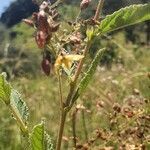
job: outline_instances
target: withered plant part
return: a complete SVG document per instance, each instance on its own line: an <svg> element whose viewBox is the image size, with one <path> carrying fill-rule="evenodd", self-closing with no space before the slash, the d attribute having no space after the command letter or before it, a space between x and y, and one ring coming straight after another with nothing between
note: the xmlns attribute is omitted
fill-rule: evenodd
<svg viewBox="0 0 150 150"><path fill-rule="evenodd" d="M42 49L45 48L46 44L49 43L50 40L52 36L52 32L56 32L57 31L59 27L59 23L55 22L55 19L57 19L58 15L57 11L53 10L51 10L49 9L49 5L48 3L44 1L39 7L39 11L38 13L34 12L32 16L32 19L31 20L27 19L23 19L24 22L31 26L36 28L36 32L35 39L38 46L38 47Z"/></svg>
<svg viewBox="0 0 150 150"><path fill-rule="evenodd" d="M86 112L83 112L87 110L86 109L83 105L79 104L77 104L74 111L73 110L72 117L72 127L73 141L74 146L76 149L78 140L76 133L76 130L77 116L79 112L80 112L82 116L81 115L82 119L81 117L82 120L84 133L85 135L85 140L88 141L88 132L86 126L85 118L85 114L84 113Z"/></svg>
<svg viewBox="0 0 150 150"><path fill-rule="evenodd" d="M43 53L43 59L41 64L43 72L48 76L49 76L52 69L53 64L52 63L52 57L50 52L45 50Z"/></svg>
<svg viewBox="0 0 150 150"><path fill-rule="evenodd" d="M80 6L81 10L86 9L89 5L91 1L92 0L82 0L80 4Z"/></svg>
<svg viewBox="0 0 150 150"><path fill-rule="evenodd" d="M92 148L95 142L99 141L97 140L102 140L107 141L107 140L109 137L109 133L108 133L105 131L98 129L96 129L95 132L95 136L94 137L89 139L87 142L83 144L77 143L76 149L81 150L88 150Z"/></svg>

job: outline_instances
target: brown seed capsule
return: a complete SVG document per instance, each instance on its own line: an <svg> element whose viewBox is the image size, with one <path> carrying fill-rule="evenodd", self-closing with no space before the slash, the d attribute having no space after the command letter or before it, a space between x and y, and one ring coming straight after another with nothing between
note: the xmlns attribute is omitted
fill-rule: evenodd
<svg viewBox="0 0 150 150"><path fill-rule="evenodd" d="M42 68L42 69L47 76L49 76L50 75L51 65L48 59L44 58L43 59L41 64Z"/></svg>
<svg viewBox="0 0 150 150"><path fill-rule="evenodd" d="M85 9L90 5L88 4L92 1L90 0L82 0L80 4L80 6L81 10Z"/></svg>
<svg viewBox="0 0 150 150"><path fill-rule="evenodd" d="M37 44L39 48L44 48L45 45L47 40L46 41L47 37L47 34L46 33L42 31L38 31L36 34L35 39Z"/></svg>

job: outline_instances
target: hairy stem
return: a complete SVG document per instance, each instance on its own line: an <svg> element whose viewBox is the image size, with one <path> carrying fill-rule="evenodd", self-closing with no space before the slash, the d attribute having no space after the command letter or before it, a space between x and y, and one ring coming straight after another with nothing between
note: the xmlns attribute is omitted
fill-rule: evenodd
<svg viewBox="0 0 150 150"><path fill-rule="evenodd" d="M72 127L73 141L74 146L76 149L76 142L77 144L76 137L76 118L77 110L75 110L72 115Z"/></svg>
<svg viewBox="0 0 150 150"><path fill-rule="evenodd" d="M94 18L95 23L99 18L99 14L101 14L104 2L104 0L99 0L99 1L96 11Z"/></svg>
<svg viewBox="0 0 150 150"><path fill-rule="evenodd" d="M81 59L77 68L77 72L76 70L74 80L73 82L76 83L79 76L81 72L83 65L85 57L87 55L88 51L91 46L92 41L89 41L86 46L83 53L84 57L83 59Z"/></svg>
<svg viewBox="0 0 150 150"><path fill-rule="evenodd" d="M75 23L76 22L77 23L79 19L81 13L81 9L77 15Z"/></svg>
<svg viewBox="0 0 150 150"><path fill-rule="evenodd" d="M85 48L83 53L84 57L83 59L81 59L79 63L76 71L75 74L73 81L70 83L70 90L66 100L66 106L70 106L70 103L74 94L75 89L76 87L76 83L78 78L80 74L82 69L85 57L86 56L89 49L91 47L92 41L88 41L88 42Z"/></svg>
<svg viewBox="0 0 150 150"><path fill-rule="evenodd" d="M62 110L63 108L63 100L62 89L62 85L61 76L59 72L58 76L59 86L60 100L60 106Z"/></svg>
<svg viewBox="0 0 150 150"><path fill-rule="evenodd" d="M74 80L70 83L70 90L66 99L65 106L63 106L63 102L61 99L62 107L61 112L60 125L58 135L56 150L60 150L61 146L62 138L64 127L65 122L66 118L67 112L65 109L65 108L70 106L70 103L74 94L75 89L76 87L76 83L79 76L81 72L83 66L84 60L84 59L81 59L77 68L77 70L75 74ZM89 49L91 46L92 42L91 40L89 41L88 42L84 50L84 53L83 54L85 59L85 56L86 56ZM60 81L59 83L59 87L61 90L60 85L61 87ZM60 93L62 92L60 89Z"/></svg>
<svg viewBox="0 0 150 150"><path fill-rule="evenodd" d="M57 142L56 146L56 150L60 150L61 148L62 139L64 128L65 123L66 119L67 112L63 110L61 112L60 120L60 124L58 134Z"/></svg>
<svg viewBox="0 0 150 150"><path fill-rule="evenodd" d="M64 110L63 100L62 91L62 85L61 76L59 72L58 77L59 86L60 100L60 123L59 127L58 136L56 147L56 150L60 150L61 146L62 139L64 127L65 122L66 118L66 112Z"/></svg>
<svg viewBox="0 0 150 150"><path fill-rule="evenodd" d="M83 128L85 136L86 141L88 141L88 134L86 126L85 117L84 110L82 110L82 118Z"/></svg>

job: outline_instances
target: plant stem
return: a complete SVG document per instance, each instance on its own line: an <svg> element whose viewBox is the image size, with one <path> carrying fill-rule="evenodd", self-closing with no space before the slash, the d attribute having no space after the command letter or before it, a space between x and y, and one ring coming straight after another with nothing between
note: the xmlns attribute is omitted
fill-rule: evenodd
<svg viewBox="0 0 150 150"><path fill-rule="evenodd" d="M61 76L59 72L58 77L59 87L60 99L60 103L61 111L63 108L63 100L62 89L62 85Z"/></svg>
<svg viewBox="0 0 150 150"><path fill-rule="evenodd" d="M61 146L62 139L64 127L65 122L66 118L66 112L64 110L63 100L62 91L62 85L61 76L59 72L58 74L58 78L59 86L60 100L60 123L59 127L58 136L56 147L56 150L60 150Z"/></svg>
<svg viewBox="0 0 150 150"><path fill-rule="evenodd" d="M99 14L101 14L104 2L104 0L99 0L99 1L96 11L94 18L94 22L96 22L99 18Z"/></svg>
<svg viewBox="0 0 150 150"><path fill-rule="evenodd" d="M85 138L87 142L88 140L88 134L86 126L85 117L84 110L82 110L82 119L83 127L85 135Z"/></svg>
<svg viewBox="0 0 150 150"><path fill-rule="evenodd" d="M81 9L77 15L75 22L77 23L79 19L81 13Z"/></svg>
<svg viewBox="0 0 150 150"><path fill-rule="evenodd" d="M76 142L77 144L76 137L76 121L77 109L75 109L72 115L72 128L73 140L74 148L76 148Z"/></svg>
<svg viewBox="0 0 150 150"><path fill-rule="evenodd" d="M62 109L60 119L60 123L58 135L56 147L56 150L60 150L62 141L62 139L64 128L65 123L66 119L67 112L63 110Z"/></svg>
<svg viewBox="0 0 150 150"><path fill-rule="evenodd" d="M84 57L83 59L81 59L77 68L77 71L75 72L75 76L73 81L75 84L80 74L82 69L85 57L86 56L88 51L91 46L92 41L91 40L89 41L88 42L85 48L83 53Z"/></svg>
<svg viewBox="0 0 150 150"><path fill-rule="evenodd" d="M85 57L86 56L89 49L91 47L92 41L91 40L89 41L88 42L85 48L83 53L84 57L83 59L81 59L79 63L76 71L75 74L73 81L70 83L70 90L66 100L66 106L70 106L70 102L72 99L72 97L74 93L76 87L76 83L78 78L80 74L82 69Z"/></svg>
<svg viewBox="0 0 150 150"><path fill-rule="evenodd" d="M76 83L79 76L81 72L83 66L84 60L84 59L85 58L81 59L77 68L77 70L75 74L74 80L70 83L70 90L68 95L66 99L65 106L66 107L70 106L70 103L72 99L72 97L74 93L76 87ZM61 146L62 138L64 127L65 122L66 118L67 112L64 108L62 98L61 99L62 108L61 110L60 125L58 135L56 150L60 150ZM84 58L85 57L92 43L91 39L90 42L89 40L84 50L83 56L84 54ZM61 86L60 88L61 85L59 80L59 83L60 93L62 93Z"/></svg>

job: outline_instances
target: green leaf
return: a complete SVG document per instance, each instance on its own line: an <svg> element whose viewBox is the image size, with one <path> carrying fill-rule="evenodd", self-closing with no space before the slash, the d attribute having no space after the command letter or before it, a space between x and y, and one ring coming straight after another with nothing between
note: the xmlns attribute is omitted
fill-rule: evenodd
<svg viewBox="0 0 150 150"><path fill-rule="evenodd" d="M28 112L28 108L26 104L22 99L21 96L16 90L12 89L11 91L10 100L10 105L13 109L17 115L18 118L23 121L26 126L27 123L29 114Z"/></svg>
<svg viewBox="0 0 150 150"><path fill-rule="evenodd" d="M22 100L21 96L16 90L12 88L10 84L6 81L6 75L2 74L0 74L0 100L1 100L8 106L12 113L12 114L23 133L27 133L27 128L26 124L27 126L28 117L29 113L28 112L28 107L27 107L25 102Z"/></svg>
<svg viewBox="0 0 150 150"><path fill-rule="evenodd" d="M101 22L96 33L99 34L105 34L105 33L113 31L118 29L123 28L127 26L139 23L150 19L150 3L146 4L132 5L131 6L123 8L117 11L110 15L107 15L105 19L101 21Z"/></svg>
<svg viewBox="0 0 150 150"><path fill-rule="evenodd" d="M50 135L45 132L45 149L48 150L54 150L54 149Z"/></svg>
<svg viewBox="0 0 150 150"><path fill-rule="evenodd" d="M85 75L81 80L81 82L80 82L77 90L72 100L72 105L76 99L82 94L88 85L94 74L96 70L97 66L100 61L101 57L102 58L105 48L101 49L97 52L97 53L88 70Z"/></svg>
<svg viewBox="0 0 150 150"><path fill-rule="evenodd" d="M53 145L51 141L51 139L47 133L45 132L44 127L44 122L43 122L39 124L34 127L32 132L30 136L31 144L31 149L34 150L54 150Z"/></svg>
<svg viewBox="0 0 150 150"><path fill-rule="evenodd" d="M8 105L10 102L11 87L10 85L6 80L6 76L3 72L3 74L0 74L0 100L2 100L4 102Z"/></svg>

